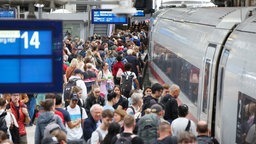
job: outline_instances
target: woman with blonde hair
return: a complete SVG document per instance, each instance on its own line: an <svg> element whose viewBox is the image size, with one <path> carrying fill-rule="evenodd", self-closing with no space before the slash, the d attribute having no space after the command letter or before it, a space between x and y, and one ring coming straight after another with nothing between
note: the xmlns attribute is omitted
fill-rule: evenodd
<svg viewBox="0 0 256 144"><path fill-rule="evenodd" d="M75 58L73 58L71 62L69 67L67 68L66 73L66 77L68 81L71 76L74 70L78 68L78 60Z"/></svg>
<svg viewBox="0 0 256 144"><path fill-rule="evenodd" d="M84 107L85 105L85 100L82 99L82 88L78 86L74 86L72 89L72 94L77 94L77 95L79 99L78 103L77 103L80 107Z"/></svg>

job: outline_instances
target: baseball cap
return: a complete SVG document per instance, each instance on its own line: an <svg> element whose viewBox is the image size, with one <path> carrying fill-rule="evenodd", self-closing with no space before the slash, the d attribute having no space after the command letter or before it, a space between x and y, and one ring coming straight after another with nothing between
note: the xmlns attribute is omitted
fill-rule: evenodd
<svg viewBox="0 0 256 144"><path fill-rule="evenodd" d="M151 106L151 112L154 113L158 113L162 111L163 109L163 107L162 106L158 104L155 104Z"/></svg>
<svg viewBox="0 0 256 144"><path fill-rule="evenodd" d="M77 95L78 94L71 94L71 100L78 100L79 99Z"/></svg>

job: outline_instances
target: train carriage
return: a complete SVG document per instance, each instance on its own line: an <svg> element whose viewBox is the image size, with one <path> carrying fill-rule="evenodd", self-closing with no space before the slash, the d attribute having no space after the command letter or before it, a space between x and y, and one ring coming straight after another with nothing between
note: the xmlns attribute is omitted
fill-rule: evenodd
<svg viewBox="0 0 256 144"><path fill-rule="evenodd" d="M166 83L176 83L181 87L182 93L180 97L181 101L189 105L192 114L197 120L202 119L207 121L212 131L212 135L216 137L221 143L244 143L246 138L249 143L249 132L253 131L252 127L255 123L254 116L256 112L256 73L255 56L256 50L255 46L256 38L256 12L254 7L242 8L233 8L200 8L194 9L180 8L176 8L161 10L157 15L153 16L150 34L150 66L153 73L157 73Z"/></svg>

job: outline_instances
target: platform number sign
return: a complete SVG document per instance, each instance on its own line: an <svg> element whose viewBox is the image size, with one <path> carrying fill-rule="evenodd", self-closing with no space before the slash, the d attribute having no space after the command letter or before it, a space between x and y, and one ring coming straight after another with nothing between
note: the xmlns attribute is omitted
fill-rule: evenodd
<svg viewBox="0 0 256 144"><path fill-rule="evenodd" d="M1 67L0 76L0 93L7 92L61 92L62 90L62 45L62 21L30 21L14 20L16 21L8 20L0 21L0 63Z"/></svg>

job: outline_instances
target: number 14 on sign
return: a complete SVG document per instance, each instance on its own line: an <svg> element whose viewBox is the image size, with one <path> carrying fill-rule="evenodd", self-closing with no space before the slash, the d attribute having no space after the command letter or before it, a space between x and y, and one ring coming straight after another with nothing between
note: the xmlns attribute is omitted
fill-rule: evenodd
<svg viewBox="0 0 256 144"><path fill-rule="evenodd" d="M37 31L33 32L32 36L29 42L29 36L27 31L25 31L21 36L22 39L24 39L24 48L27 49L30 47L28 46L33 46L37 49L39 49L40 44L39 37L39 32Z"/></svg>

